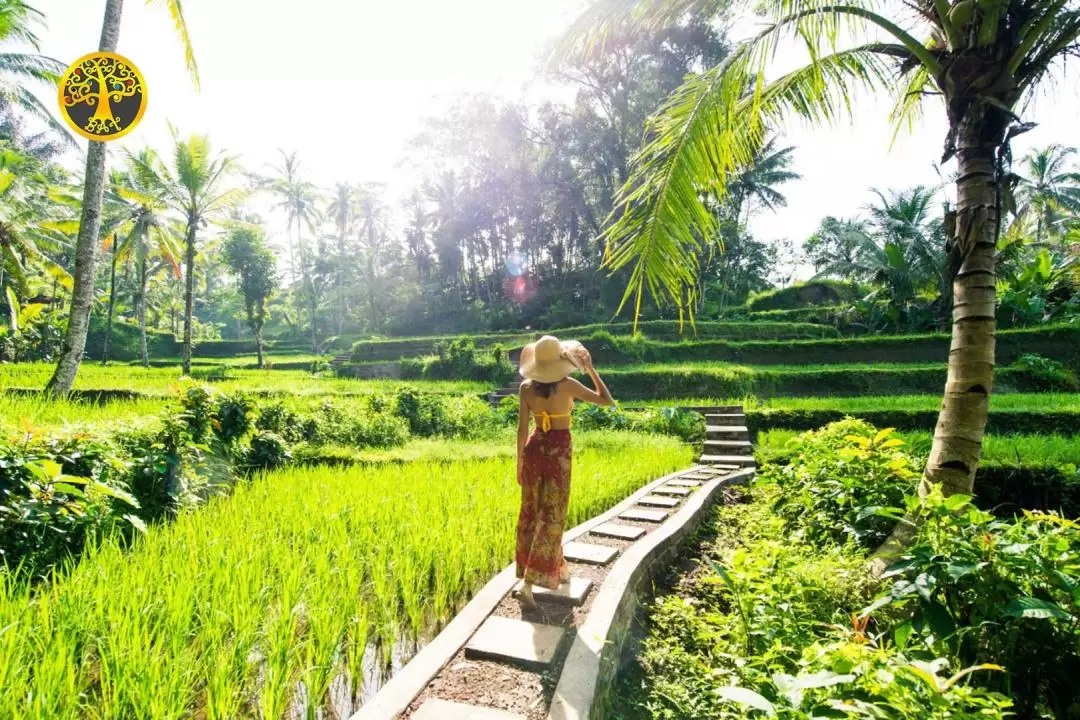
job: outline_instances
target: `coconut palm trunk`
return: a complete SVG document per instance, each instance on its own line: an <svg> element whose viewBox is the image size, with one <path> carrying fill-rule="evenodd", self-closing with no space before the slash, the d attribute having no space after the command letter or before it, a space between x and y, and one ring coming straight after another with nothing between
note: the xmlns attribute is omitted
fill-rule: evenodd
<svg viewBox="0 0 1080 720"><path fill-rule="evenodd" d="M109 358L109 347L112 329L115 306L116 282L117 250L117 238L113 236L110 248L111 257L109 285L109 298L107 310L107 317L105 333L103 341L103 345L101 365L107 365Z"/></svg>
<svg viewBox="0 0 1080 720"><path fill-rule="evenodd" d="M79 228L75 254L75 268L67 331L56 369L46 388L46 392L54 397L66 396L72 389L85 349L95 280L96 254L101 221L101 210L106 174L106 145L102 142L91 141L88 148ZM115 52L118 42L123 0L107 0L99 46L100 51Z"/></svg>
<svg viewBox="0 0 1080 720"><path fill-rule="evenodd" d="M147 253L144 243L139 243L138 248L138 280L139 288L136 300L136 312L139 326L140 340L140 358L144 368L149 368L148 348L146 326L146 300L148 280L147 273Z"/></svg>
<svg viewBox="0 0 1080 720"><path fill-rule="evenodd" d="M196 232L199 219L189 215L187 227L185 254L185 303L182 360L182 370L184 375L189 376L191 371L194 289L195 255Z"/></svg>
<svg viewBox="0 0 1080 720"><path fill-rule="evenodd" d="M999 225L998 173L996 155L1004 130L988 132L986 127L993 119L965 123L958 134L957 151L958 167L956 221L954 240L958 248L969 248L953 281L952 304L952 334L945 391L929 456L919 488L921 496L937 485L945 495L973 492L989 411L989 399L993 384L996 342L996 290L995 257ZM880 576L914 539L916 524L912 516L896 526L890 536L876 552L871 565L871 574Z"/></svg>

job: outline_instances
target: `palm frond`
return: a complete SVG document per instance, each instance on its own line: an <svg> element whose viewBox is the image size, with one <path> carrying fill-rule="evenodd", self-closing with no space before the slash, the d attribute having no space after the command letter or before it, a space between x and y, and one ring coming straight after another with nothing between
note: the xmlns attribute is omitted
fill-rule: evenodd
<svg viewBox="0 0 1080 720"><path fill-rule="evenodd" d="M607 248L606 266L614 271L632 264L631 278L619 310L634 295L638 309L645 288L658 300L661 295L684 308L686 287L693 286L697 270L694 251L715 231L715 218L703 200L707 194L723 195L729 176L750 163L769 129L790 112L815 122L830 122L852 114L851 98L859 88L874 89L888 84L888 63L871 48L864 46L837 52L766 84L752 62L762 45L753 41L738 48L725 63L688 80L673 94L650 123L651 141L635 156L631 177L620 191L610 226L605 234Z"/></svg>
<svg viewBox="0 0 1080 720"><path fill-rule="evenodd" d="M181 0L146 0L147 5L156 5L164 7L172 19L184 51L186 67L192 77L193 85L197 91L200 86L199 73L190 36L185 19Z"/></svg>

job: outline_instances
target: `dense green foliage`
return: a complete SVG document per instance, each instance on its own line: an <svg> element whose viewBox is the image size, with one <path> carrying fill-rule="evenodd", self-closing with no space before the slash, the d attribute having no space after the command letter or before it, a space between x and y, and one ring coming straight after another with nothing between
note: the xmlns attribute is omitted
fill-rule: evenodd
<svg viewBox="0 0 1080 720"><path fill-rule="evenodd" d="M1080 659L1080 596L1080 525L1059 515L1027 513L998 519L973 508L965 495L944 499L936 491L921 500L913 494L913 462L897 439L860 421L847 420L799 438L797 464L763 466L748 503L721 508L711 524L702 567L681 581L672 595L659 598L650 613L639 668L623 677L611 700L616 716L673 720L690 716L704 720L764 715L791 718L854 716L901 718L1002 718L1013 708L1025 717L1069 717L1080 697L1071 678ZM877 588L867 581L867 551L905 507L924 516L914 545Z"/></svg>

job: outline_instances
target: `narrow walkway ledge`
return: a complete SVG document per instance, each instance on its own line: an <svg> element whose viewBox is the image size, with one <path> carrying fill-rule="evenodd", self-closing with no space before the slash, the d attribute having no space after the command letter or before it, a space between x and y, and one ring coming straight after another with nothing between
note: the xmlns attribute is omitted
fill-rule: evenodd
<svg viewBox="0 0 1080 720"><path fill-rule="evenodd" d="M517 583L514 566L511 564L486 584L444 628L433 640L426 645L348 720L392 720L406 709L469 640L499 604L504 597L511 593ZM604 513L584 522L564 534L564 543L574 540L583 540L591 530L617 519L620 514L634 507L641 499L654 493L656 489L676 478L706 468L696 465L657 479L647 484ZM705 495L719 481L712 481L699 490L698 494ZM664 534L663 528L658 528L653 534ZM734 475L723 478L725 484Z"/></svg>
<svg viewBox="0 0 1080 720"><path fill-rule="evenodd" d="M602 720L606 693L611 690L619 659L643 590L654 573L678 552L682 543L701 520L723 487L747 482L754 474L754 469L746 469L705 483L680 509L659 528L626 550L616 562L598 592L588 617L579 629L564 665L551 704L547 720Z"/></svg>

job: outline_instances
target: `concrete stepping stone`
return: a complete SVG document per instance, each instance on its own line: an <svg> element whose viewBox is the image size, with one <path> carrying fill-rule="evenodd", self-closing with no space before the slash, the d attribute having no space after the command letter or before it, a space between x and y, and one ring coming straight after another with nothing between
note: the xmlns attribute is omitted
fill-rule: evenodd
<svg viewBox="0 0 1080 720"><path fill-rule="evenodd" d="M635 509L631 509L620 514L620 517L629 520L660 523L671 514L667 511Z"/></svg>
<svg viewBox="0 0 1080 720"><path fill-rule="evenodd" d="M710 480L717 474L709 469L704 471L695 472L679 476L679 480L697 480L701 481Z"/></svg>
<svg viewBox="0 0 1080 720"><path fill-rule="evenodd" d="M469 659L490 659L510 662L526 666L544 668L552 662L565 635L565 629L559 626L547 625L495 616L491 616L481 626L466 645L465 654Z"/></svg>
<svg viewBox="0 0 1080 720"><path fill-rule="evenodd" d="M562 585L557 589L553 590L537 586L533 586L533 597L538 603L546 602L570 605L575 607L583 604L593 585L593 581L587 578L571 577L570 582ZM518 583L513 592L515 598L520 592L522 583Z"/></svg>
<svg viewBox="0 0 1080 720"><path fill-rule="evenodd" d="M713 476L699 476L704 479L688 478L678 478L670 481L666 484L678 487L687 487L689 488L698 487L702 485L703 480L709 480L713 479Z"/></svg>
<svg viewBox="0 0 1080 720"><path fill-rule="evenodd" d="M715 467L728 470L739 469L746 467L753 467L757 465L753 454L743 455L716 455L704 454L700 457L699 462L711 464Z"/></svg>
<svg viewBox="0 0 1080 720"><path fill-rule="evenodd" d="M681 497L689 495L691 491L688 487L679 487L668 484L653 490L653 493L661 495L668 495Z"/></svg>
<svg viewBox="0 0 1080 720"><path fill-rule="evenodd" d="M647 495L638 500L639 505L655 507L670 508L676 507L679 503L677 499L655 495Z"/></svg>
<svg viewBox="0 0 1080 720"><path fill-rule="evenodd" d="M594 528L590 532L596 535L628 540L636 540L642 536L647 532L644 528L622 525L608 521Z"/></svg>
<svg viewBox="0 0 1080 720"><path fill-rule="evenodd" d="M565 544L563 548L564 557L567 561L598 565L604 565L610 562L618 555L618 549L613 547L572 541Z"/></svg>
<svg viewBox="0 0 1080 720"><path fill-rule="evenodd" d="M414 713L410 717L414 720L526 720L526 716L503 710L463 704L439 699L429 699Z"/></svg>

